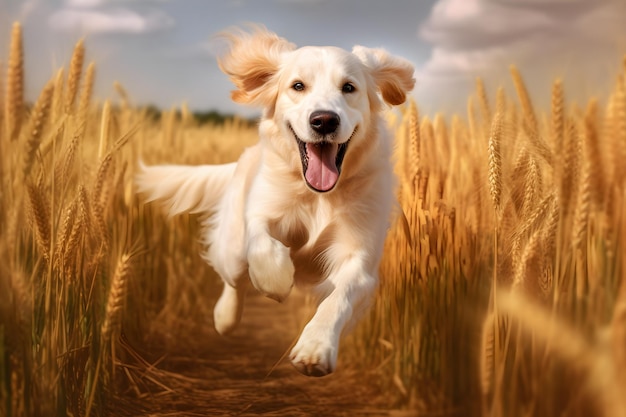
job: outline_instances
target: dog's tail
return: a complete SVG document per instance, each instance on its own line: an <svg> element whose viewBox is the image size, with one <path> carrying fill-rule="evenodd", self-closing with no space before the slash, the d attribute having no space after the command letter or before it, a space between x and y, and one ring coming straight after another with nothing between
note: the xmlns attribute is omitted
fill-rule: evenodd
<svg viewBox="0 0 626 417"><path fill-rule="evenodd" d="M155 201L162 203L170 216L185 213L213 212L235 171L236 163L232 163L220 165L201 165L197 166L183 165L161 165L147 166L140 161L138 174L134 177L138 193L144 193L148 202Z"/></svg>

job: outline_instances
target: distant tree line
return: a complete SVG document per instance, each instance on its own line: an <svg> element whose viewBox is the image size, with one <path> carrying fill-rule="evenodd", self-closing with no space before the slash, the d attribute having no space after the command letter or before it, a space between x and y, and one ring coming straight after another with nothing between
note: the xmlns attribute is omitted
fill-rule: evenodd
<svg viewBox="0 0 626 417"><path fill-rule="evenodd" d="M236 118L249 124L253 125L257 123L257 118L247 118L229 113L223 113L216 110L210 110L206 111L195 111L190 113L198 124L210 124L221 125ZM144 107L147 116L155 121L160 121L162 114L162 109L161 109L154 105L149 105ZM182 115L180 110L176 110L177 116L178 118Z"/></svg>
<svg viewBox="0 0 626 417"><path fill-rule="evenodd" d="M205 111L201 111L189 112L198 124L208 124L221 125L232 120L236 119L251 126L258 124L258 117L244 117L230 113L223 113L216 110L209 110ZM147 105L139 108L144 110L148 118L156 122L161 121L163 110L155 105ZM30 113L34 104L30 102L26 102L24 105L24 109L26 113ZM176 109L176 118L182 118L182 113L180 109ZM113 105L114 109L118 110L120 109L117 105Z"/></svg>

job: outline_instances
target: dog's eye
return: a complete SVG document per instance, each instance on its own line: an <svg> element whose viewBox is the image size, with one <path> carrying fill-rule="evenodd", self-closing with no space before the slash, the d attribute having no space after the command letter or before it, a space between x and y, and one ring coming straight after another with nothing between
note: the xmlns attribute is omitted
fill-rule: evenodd
<svg viewBox="0 0 626 417"><path fill-rule="evenodd" d="M356 90L355 86L351 83L347 82L349 83L345 83L342 87L342 92L345 93L351 93L355 91Z"/></svg>
<svg viewBox="0 0 626 417"><path fill-rule="evenodd" d="M295 82L292 86L293 89L297 91L303 91L305 88L304 84L301 82Z"/></svg>

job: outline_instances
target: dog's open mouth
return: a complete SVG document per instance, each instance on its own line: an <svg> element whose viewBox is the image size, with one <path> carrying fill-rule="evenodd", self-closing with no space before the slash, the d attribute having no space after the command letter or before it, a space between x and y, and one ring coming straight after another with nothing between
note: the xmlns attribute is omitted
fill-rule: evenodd
<svg viewBox="0 0 626 417"><path fill-rule="evenodd" d="M320 192L327 192L333 189L338 181L345 154L350 140L345 143L339 144L328 141L324 141L312 143L302 141L295 133L292 127L289 126L298 144L304 177L308 186L315 191Z"/></svg>

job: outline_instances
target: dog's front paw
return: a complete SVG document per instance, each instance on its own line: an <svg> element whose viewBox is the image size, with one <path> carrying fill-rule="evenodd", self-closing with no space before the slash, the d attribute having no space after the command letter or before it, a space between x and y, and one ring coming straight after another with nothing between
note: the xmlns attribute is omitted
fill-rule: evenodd
<svg viewBox="0 0 626 417"><path fill-rule="evenodd" d="M297 370L304 375L318 377L324 376L333 372L336 365L338 348L337 342L332 340L322 329L317 329L313 326L307 325L295 346L290 353L290 360Z"/></svg>
<svg viewBox="0 0 626 417"><path fill-rule="evenodd" d="M257 239L249 245L248 254L248 260L250 280L256 289L268 297L281 302L289 295L294 282L294 278L295 268L291 259L289 249L280 242L272 238L268 237L265 239Z"/></svg>

